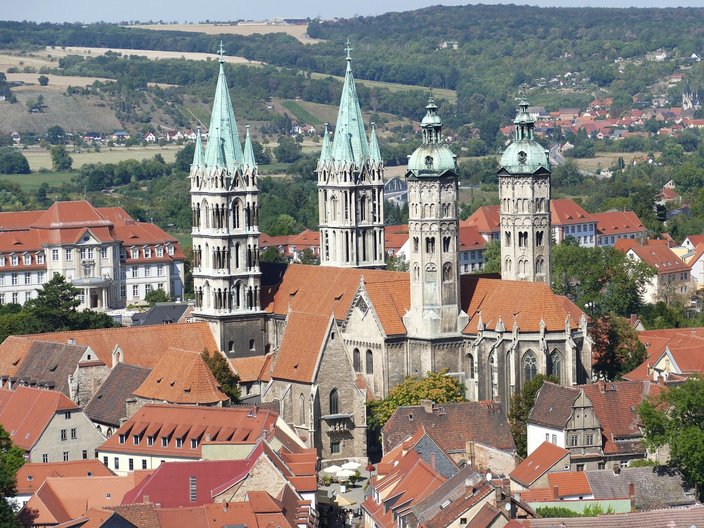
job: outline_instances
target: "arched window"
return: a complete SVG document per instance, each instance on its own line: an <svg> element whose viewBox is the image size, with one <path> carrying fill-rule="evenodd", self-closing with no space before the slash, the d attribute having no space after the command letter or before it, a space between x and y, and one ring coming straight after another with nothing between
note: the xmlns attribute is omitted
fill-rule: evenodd
<svg viewBox="0 0 704 528"><path fill-rule="evenodd" d="M492 351L488 359L489 366L491 374L489 382L489 392L491 400L495 400L498 396L498 366L495 353L496 352Z"/></svg>
<svg viewBox="0 0 704 528"><path fill-rule="evenodd" d="M361 358L359 349L355 348L353 351L353 367L355 372L360 372L361 370Z"/></svg>
<svg viewBox="0 0 704 528"><path fill-rule="evenodd" d="M505 261L505 271L507 272L511 272L512 270L512 262L510 258L506 258Z"/></svg>
<svg viewBox="0 0 704 528"><path fill-rule="evenodd" d="M306 417L305 419L306 411L305 413L306 400L303 394L304 393L300 393L299 398L299 424L304 425L306 422Z"/></svg>
<svg viewBox="0 0 704 528"><path fill-rule="evenodd" d="M544 274L545 272L545 262L543 258L539 257L536 261L536 273L539 274Z"/></svg>
<svg viewBox="0 0 704 528"><path fill-rule="evenodd" d="M443 267L443 280L444 282L448 282L452 280L452 265L449 263L445 263Z"/></svg>
<svg viewBox="0 0 704 528"><path fill-rule="evenodd" d="M537 363L535 354L530 350L525 353L523 360L524 382L532 380L537 374Z"/></svg>
<svg viewBox="0 0 704 528"><path fill-rule="evenodd" d="M505 231L505 246L510 246L511 244L511 232L509 231Z"/></svg>
<svg viewBox="0 0 704 528"><path fill-rule="evenodd" d="M417 282L420 280L420 268L418 264L415 264L414 267L414 281Z"/></svg>
<svg viewBox="0 0 704 528"><path fill-rule="evenodd" d="M475 366L474 359L472 354L468 354L467 356L466 363L467 363L466 370L467 375L470 379L474 379L475 377Z"/></svg>
<svg viewBox="0 0 704 528"><path fill-rule="evenodd" d="M557 350L553 350L548 359L548 374L553 376L557 379L558 383L561 383L561 358L560 354Z"/></svg>
<svg viewBox="0 0 704 528"><path fill-rule="evenodd" d="M366 373L369 374L373 374L374 372L373 359L373 355L372 351L368 349L366 352Z"/></svg>
<svg viewBox="0 0 704 528"><path fill-rule="evenodd" d="M339 398L337 389L333 389L330 393L329 398L329 414L334 415L339 413Z"/></svg>

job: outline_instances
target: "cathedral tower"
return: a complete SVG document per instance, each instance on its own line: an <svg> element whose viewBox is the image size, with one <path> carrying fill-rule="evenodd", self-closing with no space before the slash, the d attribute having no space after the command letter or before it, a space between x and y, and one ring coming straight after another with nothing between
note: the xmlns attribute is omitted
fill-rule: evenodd
<svg viewBox="0 0 704 528"><path fill-rule="evenodd" d="M317 166L319 213L320 248L320 264L324 266L357 267L379 268L384 266L383 176L384 170L374 124L372 124L371 138L367 140L351 67L350 47L348 41L346 74L332 142L326 126L321 155Z"/></svg>
<svg viewBox="0 0 704 528"><path fill-rule="evenodd" d="M409 205L409 264L411 284L411 308L404 317L404 323L410 338L431 339L458 335L467 324L467 315L460 309L458 254L459 241L458 236L458 179L455 156L441 141L442 122L437 113L437 108L431 95L422 124L423 144L410 156L407 173Z"/></svg>
<svg viewBox="0 0 704 528"><path fill-rule="evenodd" d="M519 102L518 114L514 121L515 129L514 139L502 155L498 175L499 183L502 274L503 279L550 283L550 246L551 242L550 225L550 169L548 153L534 138L534 120L528 112L528 103L524 99Z"/></svg>
<svg viewBox="0 0 704 528"><path fill-rule="evenodd" d="M207 148L203 151L201 135L199 131L189 178L191 182L192 231L194 256L193 273L195 296L194 317L210 322L220 342L221 350L231 353L256 351L260 338L247 339L246 331L239 337L247 343L238 343L227 328L228 323L249 318L260 313L260 290L257 169L248 128L243 151L240 141L224 68L221 46L219 73L208 134Z"/></svg>

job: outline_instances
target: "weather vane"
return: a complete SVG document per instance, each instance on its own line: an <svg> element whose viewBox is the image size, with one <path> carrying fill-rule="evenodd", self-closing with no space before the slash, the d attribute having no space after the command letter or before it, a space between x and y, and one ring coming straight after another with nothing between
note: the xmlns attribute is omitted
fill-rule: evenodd
<svg viewBox="0 0 704 528"><path fill-rule="evenodd" d="M220 41L219 52L220 58L220 62L224 62L224 57L223 59L224 53L224 49L222 40Z"/></svg>
<svg viewBox="0 0 704 528"><path fill-rule="evenodd" d="M346 42L346 46L345 50L347 53L347 60L351 60L351 57L350 52L353 51L349 38L348 38Z"/></svg>

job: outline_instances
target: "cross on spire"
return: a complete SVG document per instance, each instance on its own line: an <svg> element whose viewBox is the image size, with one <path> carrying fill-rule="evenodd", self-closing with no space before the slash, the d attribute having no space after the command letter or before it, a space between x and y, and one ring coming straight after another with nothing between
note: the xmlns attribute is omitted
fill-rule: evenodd
<svg viewBox="0 0 704 528"><path fill-rule="evenodd" d="M220 62L224 62L224 57L223 59L224 53L224 49L222 40L221 39L219 48Z"/></svg>
<svg viewBox="0 0 704 528"><path fill-rule="evenodd" d="M350 52L354 50L353 49L351 46L350 40L348 39L347 38L345 51L347 52L347 60L350 61L351 59L351 57Z"/></svg>

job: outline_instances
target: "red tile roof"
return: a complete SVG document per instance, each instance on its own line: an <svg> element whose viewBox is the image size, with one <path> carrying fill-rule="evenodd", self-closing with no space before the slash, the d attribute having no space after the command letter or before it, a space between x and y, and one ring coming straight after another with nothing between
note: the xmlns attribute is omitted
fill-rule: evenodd
<svg viewBox="0 0 704 528"><path fill-rule="evenodd" d="M244 383L258 381L268 382L271 378L271 365L273 357L272 353L261 356L244 357L232 358L228 360L232 369L236 372L239 377L240 381Z"/></svg>
<svg viewBox="0 0 704 528"><path fill-rule="evenodd" d="M555 472L548 474L550 488L554 490L557 486L559 497L574 496L587 496L593 494L585 472Z"/></svg>
<svg viewBox="0 0 704 528"><path fill-rule="evenodd" d="M639 380L644 381L653 380L648 374L648 367L654 365L668 349L677 367L683 375L690 375L695 374L704 375L704 328L683 328L681 329L671 329L644 331L638 333L638 338L644 345L648 354L648 358L634 370L624 376L624 378L633 381Z"/></svg>
<svg viewBox="0 0 704 528"><path fill-rule="evenodd" d="M135 396L147 399L180 404L198 404L202 405L213 404L229 400L228 396L221 392L214 375L201 356L192 352L175 348L170 348L161 354L161 358L144 381L134 392Z"/></svg>
<svg viewBox="0 0 704 528"><path fill-rule="evenodd" d="M56 391L23 387L19 387L13 391L8 391L0 388L0 392L10 396L0 412L0 423L8 433L14 444L28 452L36 443L56 413L68 411L75 411L80 412L80 408L73 402L61 393Z"/></svg>
<svg viewBox="0 0 704 528"><path fill-rule="evenodd" d="M641 261L656 269L658 274L663 274L689 271L691 268L667 246L663 245L649 245L647 246L637 246L633 247L628 250L638 256Z"/></svg>
<svg viewBox="0 0 704 528"><path fill-rule="evenodd" d="M106 466L96 459L90 459L88 460L82 460L65 462L43 463L25 463L16 474L16 489L18 494L33 494L43 483L47 477L72 477L103 476L112 476L113 474Z"/></svg>
<svg viewBox="0 0 704 528"><path fill-rule="evenodd" d="M460 222L460 226L473 226L477 228L481 234L499 232L500 218L499 205L495 206L484 206L480 207L464 221Z"/></svg>
<svg viewBox="0 0 704 528"><path fill-rule="evenodd" d="M511 478L526 487L530 486L543 475L569 454L567 450L551 443L546 441L544 442L516 467L514 471L509 474Z"/></svg>
<svg viewBox="0 0 704 528"><path fill-rule="evenodd" d="M480 250L485 248L486 240L479 231L476 226L466 225L461 225L459 228L459 251Z"/></svg>
<svg viewBox="0 0 704 528"><path fill-rule="evenodd" d="M566 225L591 222L597 222L591 214L587 212L572 199L550 199L551 225Z"/></svg>
<svg viewBox="0 0 704 528"><path fill-rule="evenodd" d="M600 235L614 235L640 232L645 233L645 228L640 220L634 212L630 211L614 211L612 212L596 213L592 215L597 222L597 230Z"/></svg>
<svg viewBox="0 0 704 528"><path fill-rule="evenodd" d="M314 380L320 357L331 326L334 322L331 315L326 316L300 312L290 312L286 320L286 326L272 372L272 378L311 384Z"/></svg>

